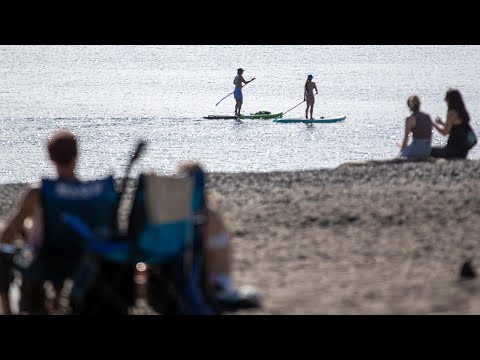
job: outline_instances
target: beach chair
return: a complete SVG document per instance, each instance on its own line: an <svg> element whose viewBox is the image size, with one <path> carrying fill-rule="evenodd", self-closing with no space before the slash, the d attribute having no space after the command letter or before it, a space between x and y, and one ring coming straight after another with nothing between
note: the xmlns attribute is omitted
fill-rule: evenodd
<svg viewBox="0 0 480 360"><path fill-rule="evenodd" d="M44 283L48 280L58 291L62 288L66 279L73 279L81 266L87 254L83 238L62 220L63 214L67 213L79 217L99 236L110 238L115 237L117 230L117 223L116 210L118 202L118 196L113 177L109 176L105 178L91 181L72 181L45 179L41 180L41 214L44 226L40 230L40 243L26 243L24 247L18 249L10 250L11 255L2 257L9 260L10 270L15 269L20 273L23 280L28 286L23 285L20 300L20 311L33 312L42 312L42 305L45 300ZM118 273L119 269L117 265L114 272ZM108 264L101 265L108 269Z"/></svg>
<svg viewBox="0 0 480 360"><path fill-rule="evenodd" d="M81 217L64 213L63 220L84 239L87 247L94 254L115 262L127 264L146 263L150 269L149 287L161 289L163 284L168 284L168 292L156 293L159 297L172 296L174 305L165 312L165 307L160 309L162 313L168 312L176 314L203 315L215 313L205 300L201 287L202 277L202 262L199 212L203 205L204 182L202 177L178 176L162 176L154 174L140 174L129 218L129 227L125 238L116 241L103 237L99 237Z"/></svg>
<svg viewBox="0 0 480 360"><path fill-rule="evenodd" d="M89 281L85 276L85 269L93 269L92 265L95 264L95 277L89 277L94 282L89 284L88 291L84 293L82 307L77 303L72 303L74 312L80 313L123 314L128 313L128 309L133 303L133 267L129 264L120 264L104 258L92 259L85 244L84 239L62 220L66 213L81 218L97 236L108 239L115 239L119 238L117 214L119 197L113 176L103 179L70 183L59 181L42 181L42 202L45 221L45 231L46 239L58 239L55 248L60 248L64 242L66 236L74 242L74 249L70 243L68 247L78 255L71 267L72 272L70 276L75 284L71 291L78 291L79 286L86 286L82 281Z"/></svg>

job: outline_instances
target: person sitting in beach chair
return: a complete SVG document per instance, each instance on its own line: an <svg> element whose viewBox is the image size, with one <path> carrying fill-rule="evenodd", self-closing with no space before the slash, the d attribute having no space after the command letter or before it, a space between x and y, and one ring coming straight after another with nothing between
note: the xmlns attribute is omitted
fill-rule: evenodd
<svg viewBox="0 0 480 360"><path fill-rule="evenodd" d="M168 314L210 315L215 313L214 309L208 304L201 287L203 256L201 250L201 241L196 223L198 219L198 213L202 206L202 198L204 182L187 175L162 176L151 173L140 175L130 214L127 237L134 240L134 244L135 261L141 261L148 265L147 295L149 304L157 313Z"/></svg>
<svg viewBox="0 0 480 360"><path fill-rule="evenodd" d="M4 313L11 313L8 295L8 286L11 279L11 269L20 271L22 278L20 305L21 312L44 314L59 308L61 292L65 280L74 278L86 255L83 240L64 223L61 218L64 212L81 216L96 232L110 238L116 228L116 209L118 198L113 178L111 176L104 179L80 182L75 173L77 154L77 141L74 135L65 129L56 132L48 142L48 153L55 166L58 179L43 179L40 184L33 184L27 189L26 193L0 237L0 243L11 243L17 233L21 232L25 219L29 218L33 221L26 246L11 257L10 268L3 261L1 297ZM45 298L44 284L48 281L52 283L54 291L53 305L49 308ZM124 276L131 275L133 285L133 270L115 267L115 273L122 272ZM103 263L104 271L113 271L107 263Z"/></svg>
<svg viewBox="0 0 480 360"><path fill-rule="evenodd" d="M236 289L233 285L230 273L231 269L231 254L230 237L222 218L211 197L206 198L205 183L205 173L199 164L188 161L180 165L177 175L171 179L183 179L191 181L190 185L185 185L183 190L169 189L166 181L170 177L146 176L140 176L129 220L128 237L138 241L136 253L142 257L136 259L146 262L148 266L147 295L149 305L160 314L218 314L223 311L260 306L260 296L253 287L246 286ZM168 219L173 207L179 207L182 203L189 205L183 218L189 219L188 210L193 216L189 222L193 232L186 237L179 234L160 234L158 227L162 216ZM180 245L186 250L182 256L165 257L161 255L168 249ZM158 258L151 257L156 251ZM180 255L182 248L176 248ZM192 237L186 242L182 239ZM188 188L192 189L190 196Z"/></svg>
<svg viewBox="0 0 480 360"><path fill-rule="evenodd" d="M66 223L84 239L89 253L95 257L99 257L122 264L136 264L140 262L147 264L150 269L148 284L151 293L156 295L149 297L157 301L152 305L158 313L204 315L214 314L214 309L208 305L201 289L202 252L198 250L200 242L194 216L198 211L204 183L195 181L191 176L161 176L150 172L150 174L140 174L128 221L128 230L125 236L116 240L99 236L78 216L67 214L63 217ZM80 301L74 284L74 295L73 304Z"/></svg>
<svg viewBox="0 0 480 360"><path fill-rule="evenodd" d="M204 191L201 195L201 213L203 217L203 221L200 228L201 234L200 234L202 250L205 263L203 273L203 289L210 300L219 311L259 307L261 303L261 298L259 293L252 287L247 285L235 288L231 274L232 266L232 255L231 234L226 226L220 210L220 197L212 191ZM192 161L186 161L179 166L178 171L179 174L189 174L203 183L205 182L205 172L200 164Z"/></svg>

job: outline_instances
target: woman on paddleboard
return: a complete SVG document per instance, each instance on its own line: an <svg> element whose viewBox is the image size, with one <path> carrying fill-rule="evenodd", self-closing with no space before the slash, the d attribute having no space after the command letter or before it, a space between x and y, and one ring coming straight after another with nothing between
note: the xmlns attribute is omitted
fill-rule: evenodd
<svg viewBox="0 0 480 360"><path fill-rule="evenodd" d="M313 109L315 100L313 90L315 90L317 95L318 94L318 90L316 86L315 82L312 81L313 77L313 75L308 75L308 77L304 87L304 101L306 101L307 106L305 116L307 120L308 118L308 113L310 108L310 119L313 119Z"/></svg>

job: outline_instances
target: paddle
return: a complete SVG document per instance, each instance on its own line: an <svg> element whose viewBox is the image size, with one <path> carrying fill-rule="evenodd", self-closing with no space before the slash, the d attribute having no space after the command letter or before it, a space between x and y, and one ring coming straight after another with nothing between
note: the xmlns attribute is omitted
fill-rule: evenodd
<svg viewBox="0 0 480 360"><path fill-rule="evenodd" d="M219 101L215 106L219 105L220 103L221 102L226 98L234 93L233 91L232 93L230 93ZM249 83L256 79L257 78L252 78L251 80L246 83L243 87L244 87Z"/></svg>
<svg viewBox="0 0 480 360"><path fill-rule="evenodd" d="M117 210L117 214L120 207L121 202L125 192L128 179L131 169L134 163L140 156L142 152L146 145L146 141L140 141L137 145L135 151L128 164L126 170L122 183L121 192L120 190L118 201Z"/></svg>
<svg viewBox="0 0 480 360"><path fill-rule="evenodd" d="M306 101L307 100L303 100L303 101L296 105L292 108L288 110L285 112L283 112L283 116L290 111L294 109ZM313 94L316 95L318 94Z"/></svg>
<svg viewBox="0 0 480 360"><path fill-rule="evenodd" d="M288 110L285 112L283 112L283 116L284 115L290 111L294 109L306 101L307 100L304 100L292 108Z"/></svg>

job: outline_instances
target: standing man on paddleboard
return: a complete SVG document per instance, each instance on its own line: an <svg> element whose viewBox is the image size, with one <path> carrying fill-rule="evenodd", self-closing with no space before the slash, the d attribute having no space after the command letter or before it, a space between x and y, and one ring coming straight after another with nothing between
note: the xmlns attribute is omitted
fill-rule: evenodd
<svg viewBox="0 0 480 360"><path fill-rule="evenodd" d="M307 80L305 84L304 91L304 102L305 100L307 105L306 110L306 119L308 119L308 112L310 107L310 119L313 119L313 109L315 101L313 90L315 90L317 95L318 94L318 90L316 86L315 82L312 81L313 77L313 75L308 75Z"/></svg>
<svg viewBox="0 0 480 360"><path fill-rule="evenodd" d="M237 75L234 79L233 84L235 85L234 96L234 97L236 101L235 109L235 113L236 117L241 115L240 111L242 106L243 100L242 88L244 83L245 85L254 80L255 78L251 79L250 81L246 81L243 77L243 75L244 69L240 68L237 71Z"/></svg>

